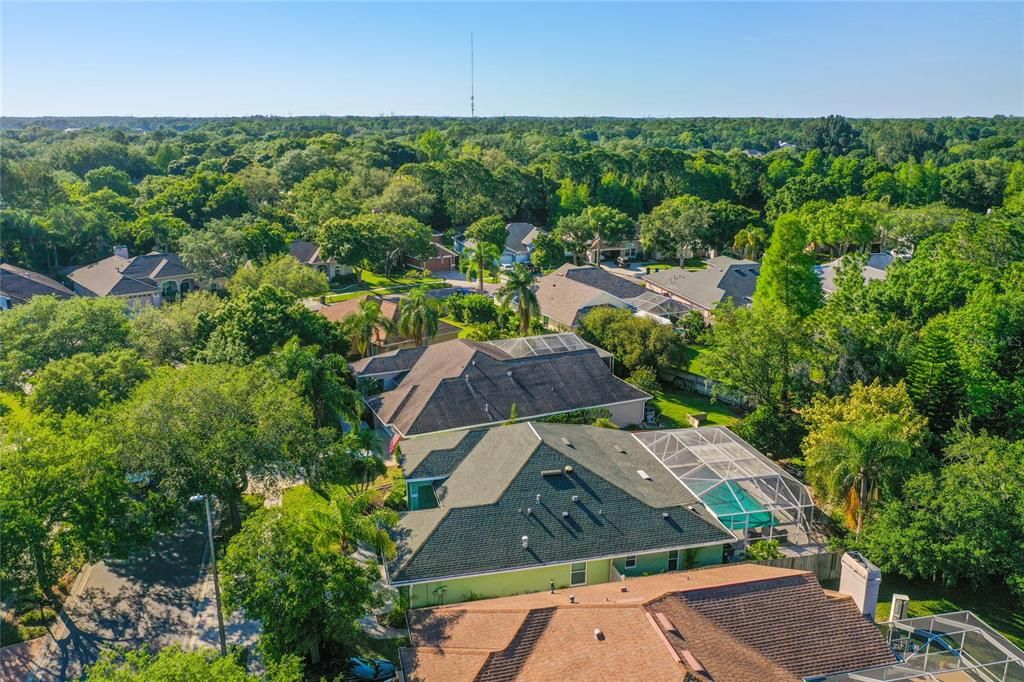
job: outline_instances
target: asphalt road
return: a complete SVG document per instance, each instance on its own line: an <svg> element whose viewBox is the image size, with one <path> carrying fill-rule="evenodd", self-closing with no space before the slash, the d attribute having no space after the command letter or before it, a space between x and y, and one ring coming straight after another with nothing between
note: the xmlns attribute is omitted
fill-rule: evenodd
<svg viewBox="0 0 1024 682"><path fill-rule="evenodd" d="M75 679L87 665L95 661L102 649L113 646L158 648L174 644L185 646L196 641L195 633L201 626L208 601L205 597L205 533L197 528L186 528L175 535L158 538L149 549L126 560L105 561L85 567L78 577L58 623L35 661L36 670L30 680L45 682Z"/></svg>

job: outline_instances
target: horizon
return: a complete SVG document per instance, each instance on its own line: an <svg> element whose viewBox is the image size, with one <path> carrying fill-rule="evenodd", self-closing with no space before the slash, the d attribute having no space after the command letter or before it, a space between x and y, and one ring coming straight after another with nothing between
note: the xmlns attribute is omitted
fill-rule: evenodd
<svg viewBox="0 0 1024 682"><path fill-rule="evenodd" d="M1019 3L982 2L858 3L511 4L357 3L6 3L2 5L3 81L0 111L4 118L176 118L429 117L470 119L470 33L475 34L475 118L608 118L612 119L811 118L836 113L855 119L1024 116L1024 7Z"/></svg>

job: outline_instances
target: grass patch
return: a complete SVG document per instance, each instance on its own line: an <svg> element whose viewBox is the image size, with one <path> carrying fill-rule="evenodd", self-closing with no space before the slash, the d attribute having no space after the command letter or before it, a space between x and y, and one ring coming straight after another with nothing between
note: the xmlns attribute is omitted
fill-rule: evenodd
<svg viewBox="0 0 1024 682"><path fill-rule="evenodd" d="M363 633L357 640L352 643L359 655L370 658L382 658L397 664L399 655L399 647L410 647L410 641L408 637L402 637L391 639L375 639Z"/></svg>
<svg viewBox="0 0 1024 682"><path fill-rule="evenodd" d="M677 259L672 261L659 261L647 263L645 262L635 264L642 269L647 268L651 273L663 270L680 267ZM688 258L684 260L684 268L692 270L704 269L708 266L705 261L699 258Z"/></svg>
<svg viewBox="0 0 1024 682"><path fill-rule="evenodd" d="M717 425L728 426L738 422L739 416L727 405L720 402L713 402L707 397L679 389L664 386L661 390L657 391L652 401L660 415L662 426L666 428L685 428L691 426L685 418L689 415L700 412L707 413L706 425Z"/></svg>
<svg viewBox="0 0 1024 682"><path fill-rule="evenodd" d="M302 484L284 490L282 494L282 505L306 511L317 510L322 511L326 509L326 502L322 497L310 489L308 485ZM352 492L364 489L366 486L363 480L354 480L328 485L327 487L330 494L337 492ZM378 487L393 482L401 472L398 466L388 468L387 472L377 477L369 483L369 487Z"/></svg>
<svg viewBox="0 0 1024 682"><path fill-rule="evenodd" d="M706 376L706 372L704 368L702 358L705 357L709 349L704 346L696 344L686 346L684 355L687 361L687 366L686 371L701 376Z"/></svg>
<svg viewBox="0 0 1024 682"><path fill-rule="evenodd" d="M979 587L963 586L947 589L941 583L923 580L910 580L894 575L883 575L876 618L880 621L888 620L892 593L905 594L910 597L909 617L925 616L954 611L969 610L1005 636L1018 647L1024 647L1024 606L1003 585L988 585Z"/></svg>

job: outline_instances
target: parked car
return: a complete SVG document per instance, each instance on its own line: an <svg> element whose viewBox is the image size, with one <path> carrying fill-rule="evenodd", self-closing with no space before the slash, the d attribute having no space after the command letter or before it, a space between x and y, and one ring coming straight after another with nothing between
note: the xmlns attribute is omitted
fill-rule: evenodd
<svg viewBox="0 0 1024 682"><path fill-rule="evenodd" d="M346 671L343 675L344 680L358 681L387 682L396 679L396 665L384 659L371 659L363 657L352 657L346 661Z"/></svg>
<svg viewBox="0 0 1024 682"><path fill-rule="evenodd" d="M631 264L630 259L625 256L618 256L615 261L618 267L623 268L629 268Z"/></svg>
<svg viewBox="0 0 1024 682"><path fill-rule="evenodd" d="M512 272L515 268L516 263L502 263L499 268L501 272Z"/></svg>

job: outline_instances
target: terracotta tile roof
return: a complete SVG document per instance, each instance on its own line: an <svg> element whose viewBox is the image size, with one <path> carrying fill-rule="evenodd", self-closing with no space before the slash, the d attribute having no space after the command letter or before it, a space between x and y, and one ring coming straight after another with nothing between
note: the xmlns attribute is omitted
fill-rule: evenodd
<svg viewBox="0 0 1024 682"><path fill-rule="evenodd" d="M749 564L629 579L624 593L618 583L611 583L410 611L412 647L401 650L402 664L410 682L486 682L562 680L681 680L697 666L703 666L711 679L721 681L793 682L805 676L891 663L893 657L879 630L862 618L850 598L824 592L810 573ZM666 617L685 639L663 631L658 613ZM568 602L569 593L575 595L575 605Z"/></svg>

